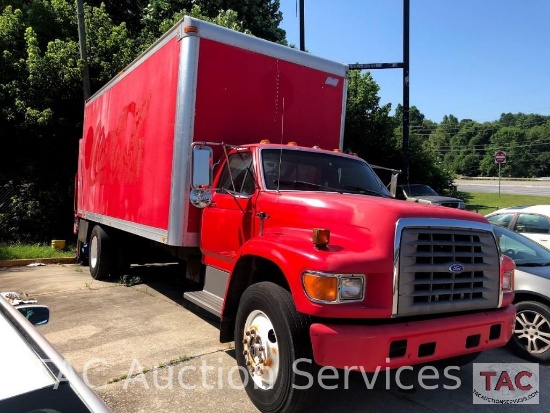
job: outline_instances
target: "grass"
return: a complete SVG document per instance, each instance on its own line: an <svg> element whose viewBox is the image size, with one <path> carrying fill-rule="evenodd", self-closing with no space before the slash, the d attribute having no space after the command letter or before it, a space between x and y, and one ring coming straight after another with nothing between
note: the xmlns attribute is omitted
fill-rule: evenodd
<svg viewBox="0 0 550 413"><path fill-rule="evenodd" d="M0 244L0 260L25 259L48 258L73 257L75 256L74 247L70 246L70 245L63 250L57 250L49 245L41 244Z"/></svg>
<svg viewBox="0 0 550 413"><path fill-rule="evenodd" d="M507 194L489 193L468 193L462 192L457 195L466 201L466 209L478 212L483 215L493 212L498 209L508 207L523 205L550 205L550 197L542 196L519 195Z"/></svg>

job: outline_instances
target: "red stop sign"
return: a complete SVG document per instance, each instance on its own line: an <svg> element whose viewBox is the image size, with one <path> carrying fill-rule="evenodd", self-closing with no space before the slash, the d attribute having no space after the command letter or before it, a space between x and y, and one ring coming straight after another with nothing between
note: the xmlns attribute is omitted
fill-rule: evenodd
<svg viewBox="0 0 550 413"><path fill-rule="evenodd" d="M495 163L502 164L506 163L506 152L499 150L500 151L496 151L494 156L495 160Z"/></svg>

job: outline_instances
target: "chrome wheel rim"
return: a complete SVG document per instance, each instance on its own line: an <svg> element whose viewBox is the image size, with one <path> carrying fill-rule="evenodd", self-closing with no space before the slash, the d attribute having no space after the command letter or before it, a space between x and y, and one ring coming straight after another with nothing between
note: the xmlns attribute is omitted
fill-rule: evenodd
<svg viewBox="0 0 550 413"><path fill-rule="evenodd" d="M514 334L516 338L526 349L530 354L540 354L550 350L550 321L544 316L538 312L531 310L524 310L517 313Z"/></svg>
<svg viewBox="0 0 550 413"><path fill-rule="evenodd" d="M98 256L98 244L97 237L92 237L92 238L89 250L89 257L90 267L95 268L97 264Z"/></svg>
<svg viewBox="0 0 550 413"><path fill-rule="evenodd" d="M245 322L243 338L243 353L245 360L246 367L256 387L263 390L267 390L272 389L277 379L279 371L279 348L273 324L267 315L258 309L250 313Z"/></svg>

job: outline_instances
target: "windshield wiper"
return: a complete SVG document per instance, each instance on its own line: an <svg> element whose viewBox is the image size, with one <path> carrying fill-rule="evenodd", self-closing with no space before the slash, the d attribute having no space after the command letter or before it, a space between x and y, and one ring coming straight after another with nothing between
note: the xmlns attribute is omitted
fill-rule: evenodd
<svg viewBox="0 0 550 413"><path fill-rule="evenodd" d="M343 193L341 190L326 186L312 183L304 181L300 181L294 180L295 181L287 180L274 180L273 183L279 186L281 185L285 186L302 187L307 187L311 188L320 189L342 193Z"/></svg>
<svg viewBox="0 0 550 413"><path fill-rule="evenodd" d="M391 198L390 196L377 192L373 190L357 186L349 185L342 185L342 188L362 194L368 194L387 198Z"/></svg>

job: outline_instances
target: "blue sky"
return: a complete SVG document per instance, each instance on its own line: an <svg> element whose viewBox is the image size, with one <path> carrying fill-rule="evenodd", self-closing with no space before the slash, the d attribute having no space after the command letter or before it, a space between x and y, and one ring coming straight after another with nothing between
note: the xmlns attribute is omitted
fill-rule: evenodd
<svg viewBox="0 0 550 413"><path fill-rule="evenodd" d="M439 123L445 114L452 114L461 119L473 119L481 122L497 120L502 112L550 114L550 0L410 0L410 106L415 105L429 119ZM305 0L305 46L310 53L345 63L402 62L403 0ZM380 87L381 104L392 103L392 108L402 101L402 69L383 69L370 72ZM282 27L286 32L289 43L299 47L299 18L297 14L297 0L280 0L280 10L283 14Z"/></svg>

